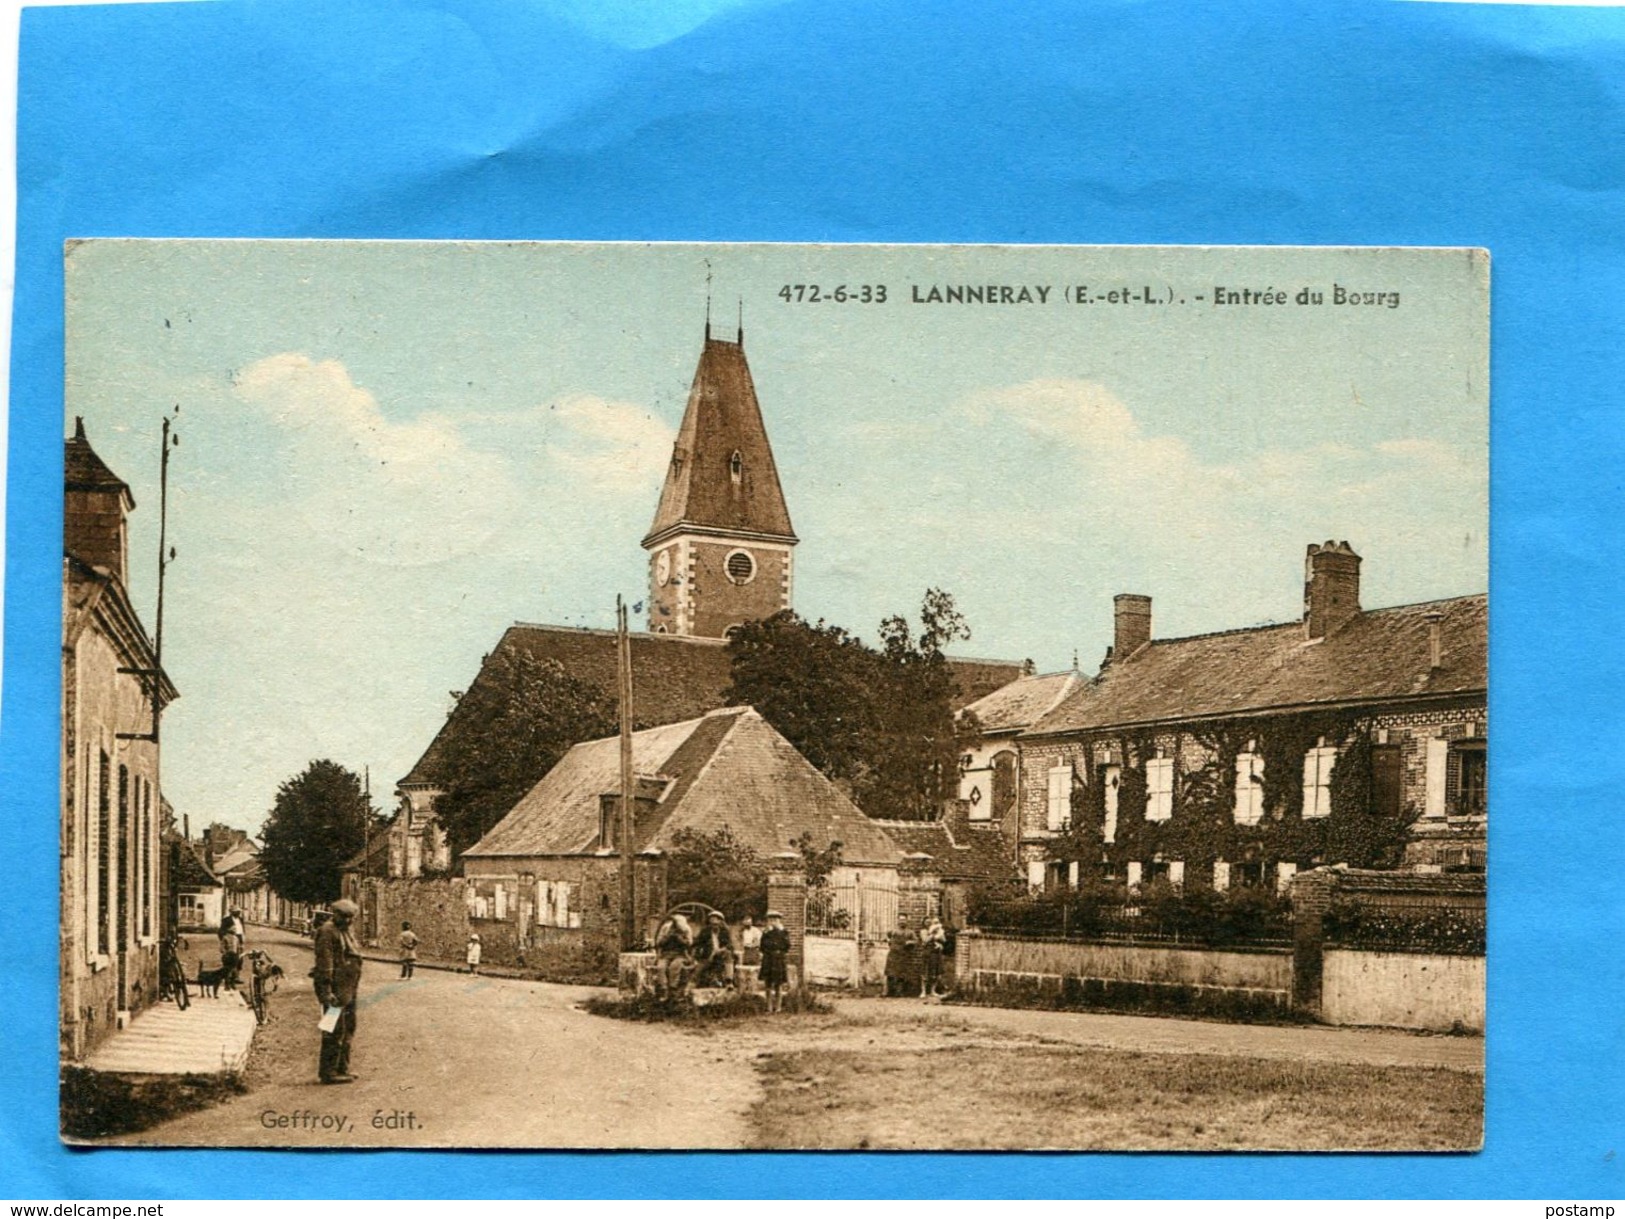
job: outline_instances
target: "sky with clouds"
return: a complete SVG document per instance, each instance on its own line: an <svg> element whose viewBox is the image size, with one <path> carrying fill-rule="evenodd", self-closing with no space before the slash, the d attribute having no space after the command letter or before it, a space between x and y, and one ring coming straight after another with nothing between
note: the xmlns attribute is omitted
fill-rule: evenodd
<svg viewBox="0 0 1625 1219"><path fill-rule="evenodd" d="M68 256L68 421L83 415L93 446L133 488L132 589L150 624L155 581L159 421L178 405L180 445L172 459L165 662L182 695L165 718L165 794L192 821L258 826L282 781L319 756L369 771L383 805L504 628L515 620L609 627L616 593L643 600L647 570L641 549L700 348L709 275L715 329L730 336L742 309L747 350L797 534L797 610L867 633L934 584L954 592L975 633L963 652L1093 668L1110 637L1113 593L1151 594L1159 637L1297 618L1305 543L1346 537L1364 557L1362 600L1370 607L1483 591L1487 582L1487 264L1466 252L1116 249L104 241L77 245ZM1049 286L1045 305L916 305L914 291L952 284ZM885 285L886 303L784 301L784 285ZM1214 306L1219 287L1324 292L1323 305ZM1332 305L1333 287L1400 293L1400 307ZM1122 288L1170 303L1112 303Z"/></svg>

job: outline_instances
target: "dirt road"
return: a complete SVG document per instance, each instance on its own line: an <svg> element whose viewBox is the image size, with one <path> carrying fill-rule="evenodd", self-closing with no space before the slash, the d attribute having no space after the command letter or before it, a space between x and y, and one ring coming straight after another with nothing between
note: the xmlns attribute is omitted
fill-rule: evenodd
<svg viewBox="0 0 1625 1219"><path fill-rule="evenodd" d="M254 928L249 942L268 948L287 973L287 981L272 1000L272 1022L261 1030L250 1064L248 1094L114 1142L129 1144L238 1146L687 1147L737 1147L749 1144L745 1114L762 1093L753 1067L715 1042L670 1029L591 1017L574 1006L594 990L425 970L403 983L392 966L369 961L363 979L352 1067L359 1077L354 1084L324 1087L315 1081L318 1009L307 978L312 956L303 940Z"/></svg>

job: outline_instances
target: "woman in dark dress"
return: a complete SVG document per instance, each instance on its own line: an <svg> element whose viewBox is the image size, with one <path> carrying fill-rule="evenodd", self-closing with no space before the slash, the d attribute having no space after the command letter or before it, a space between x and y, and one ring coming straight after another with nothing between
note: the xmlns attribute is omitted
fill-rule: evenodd
<svg viewBox="0 0 1625 1219"><path fill-rule="evenodd" d="M787 961L791 946L789 934L784 926L782 914L770 910L767 914L768 928L762 934L760 948L762 957L759 975L766 991L768 1011L773 1013L782 1009L782 988L787 981Z"/></svg>

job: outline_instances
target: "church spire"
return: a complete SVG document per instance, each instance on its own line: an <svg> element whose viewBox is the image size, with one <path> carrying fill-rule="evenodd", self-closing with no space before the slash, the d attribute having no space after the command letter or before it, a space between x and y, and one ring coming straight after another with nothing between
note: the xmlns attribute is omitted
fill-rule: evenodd
<svg viewBox="0 0 1625 1219"><path fill-rule="evenodd" d="M735 341L713 337L707 319L707 332L653 522L642 544L651 557L650 628L679 634L719 637L743 622L769 617L790 604L793 547L797 544L742 342L742 308Z"/></svg>
<svg viewBox="0 0 1625 1219"><path fill-rule="evenodd" d="M654 520L643 543L646 549L674 530L685 527L758 536L794 543L795 537L752 378L741 343L708 336L699 361Z"/></svg>

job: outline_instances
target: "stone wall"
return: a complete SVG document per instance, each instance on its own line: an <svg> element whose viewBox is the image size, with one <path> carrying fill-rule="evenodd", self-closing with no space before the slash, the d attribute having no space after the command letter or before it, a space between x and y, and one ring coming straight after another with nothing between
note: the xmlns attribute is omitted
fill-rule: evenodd
<svg viewBox="0 0 1625 1219"><path fill-rule="evenodd" d="M1378 1025L1422 1030L1483 1032L1485 1028L1486 976L1485 957L1411 953L1391 953L1331 948L1323 954L1320 1017L1328 1023L1343 1025Z"/></svg>
<svg viewBox="0 0 1625 1219"><path fill-rule="evenodd" d="M410 921L419 939L419 959L461 964L471 931L481 937L482 965L521 969L543 980L613 985L621 943L619 858L585 856L550 859L465 861L466 877L436 880L369 878L363 881L362 934L369 944L387 952L397 948L402 921ZM641 912L662 910L665 902L664 861L656 856L639 858L636 869L640 931L647 920ZM546 884L571 886L562 926L549 921L560 908L543 904Z"/></svg>
<svg viewBox="0 0 1625 1219"><path fill-rule="evenodd" d="M1206 992L1233 992L1252 1000L1285 1009L1291 1000L1292 956L1288 949L1227 950L1155 945L1096 944L1051 937L1018 938L967 930L957 936L955 965L960 989L972 992L1017 988L1061 995L1068 989L1068 980L1120 984L1184 995Z"/></svg>

